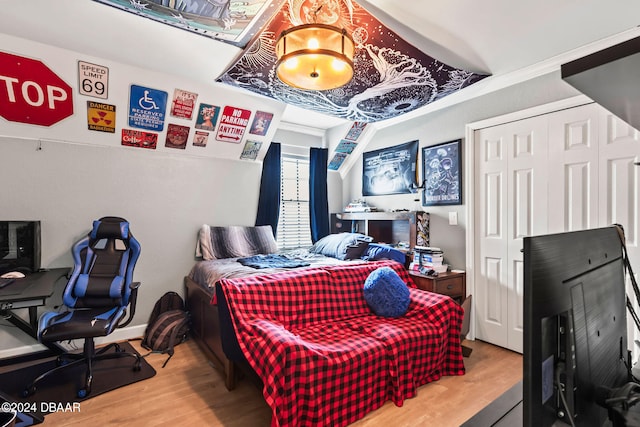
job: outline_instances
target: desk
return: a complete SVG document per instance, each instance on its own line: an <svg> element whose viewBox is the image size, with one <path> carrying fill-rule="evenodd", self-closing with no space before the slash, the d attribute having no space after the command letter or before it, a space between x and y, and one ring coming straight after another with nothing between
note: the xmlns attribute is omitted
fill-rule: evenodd
<svg viewBox="0 0 640 427"><path fill-rule="evenodd" d="M0 315L4 316L7 320L32 337L37 339L38 317L37 308L45 305L46 300L54 293L54 287L57 281L63 277L66 277L70 270L69 268L57 268L30 274L23 278L17 279L11 284L0 290ZM22 318L14 314L13 310L26 308L29 310L29 322L24 321Z"/></svg>

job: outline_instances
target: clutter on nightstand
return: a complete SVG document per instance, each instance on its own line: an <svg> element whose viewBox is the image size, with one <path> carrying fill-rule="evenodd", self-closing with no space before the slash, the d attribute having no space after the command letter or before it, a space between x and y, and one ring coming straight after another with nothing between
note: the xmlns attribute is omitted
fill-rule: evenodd
<svg viewBox="0 0 640 427"><path fill-rule="evenodd" d="M413 261L410 263L409 270L419 272L426 275L435 275L448 271L448 265L444 263L444 253L440 248L420 246L415 246L413 252Z"/></svg>

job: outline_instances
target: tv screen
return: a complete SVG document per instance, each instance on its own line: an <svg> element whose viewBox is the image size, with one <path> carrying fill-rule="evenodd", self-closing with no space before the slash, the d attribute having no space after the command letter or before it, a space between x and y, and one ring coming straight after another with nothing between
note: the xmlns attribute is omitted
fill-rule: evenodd
<svg viewBox="0 0 640 427"><path fill-rule="evenodd" d="M618 388L627 383L630 377L628 363L625 279L621 239L615 227L524 238L524 355L523 390L524 426L541 427L556 425L603 426L608 420L607 410L596 402L599 390Z"/></svg>
<svg viewBox="0 0 640 427"><path fill-rule="evenodd" d="M19 271L23 273L28 274L38 271L40 268L40 258L41 254L40 243L40 221L0 221L0 274L12 271Z"/></svg>

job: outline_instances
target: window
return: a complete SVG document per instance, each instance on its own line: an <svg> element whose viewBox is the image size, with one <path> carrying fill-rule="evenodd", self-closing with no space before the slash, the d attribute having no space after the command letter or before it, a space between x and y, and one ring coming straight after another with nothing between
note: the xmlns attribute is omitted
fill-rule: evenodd
<svg viewBox="0 0 640 427"><path fill-rule="evenodd" d="M311 240L309 206L309 156L292 155L283 153L281 167L281 201L277 235L277 242L279 249L292 249L312 246Z"/></svg>

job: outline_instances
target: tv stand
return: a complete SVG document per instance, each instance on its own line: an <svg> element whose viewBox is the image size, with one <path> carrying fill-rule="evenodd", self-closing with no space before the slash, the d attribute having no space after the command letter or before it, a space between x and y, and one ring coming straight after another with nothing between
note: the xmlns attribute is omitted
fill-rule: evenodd
<svg viewBox="0 0 640 427"><path fill-rule="evenodd" d="M461 427L519 427L523 426L523 381L517 383L499 397L477 413L471 418L461 425Z"/></svg>

